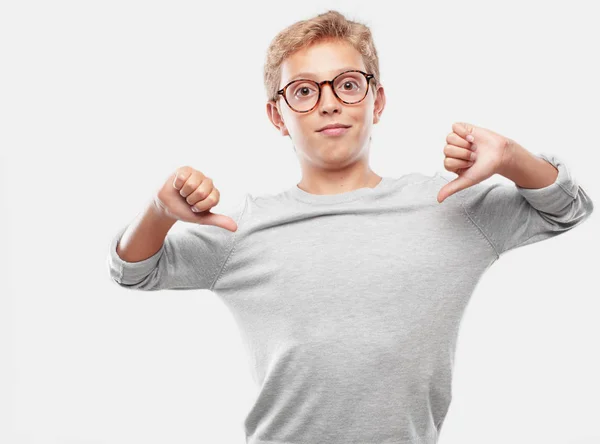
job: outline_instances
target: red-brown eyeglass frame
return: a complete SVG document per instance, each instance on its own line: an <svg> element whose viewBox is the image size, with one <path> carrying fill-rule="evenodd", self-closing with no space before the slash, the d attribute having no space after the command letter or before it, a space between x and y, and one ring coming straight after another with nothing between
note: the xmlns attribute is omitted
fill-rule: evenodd
<svg viewBox="0 0 600 444"><path fill-rule="evenodd" d="M369 91L370 79L376 77L372 74L368 74L360 70L348 70L337 75L332 79L319 82L309 79L296 79L290 82L283 88L276 92L278 95L282 95L286 103L294 112L301 113L306 113L315 109L320 100L322 89L322 85L329 84L335 96L341 103L348 104L355 104L359 103L365 99ZM359 101L353 102L347 102L343 100L338 96L333 87L334 81L340 76L351 72L358 72L365 76L367 83L365 94ZM307 81L317 85L319 93L315 105L310 109L306 111L298 111L291 106L287 100L286 91L291 84L300 81Z"/></svg>

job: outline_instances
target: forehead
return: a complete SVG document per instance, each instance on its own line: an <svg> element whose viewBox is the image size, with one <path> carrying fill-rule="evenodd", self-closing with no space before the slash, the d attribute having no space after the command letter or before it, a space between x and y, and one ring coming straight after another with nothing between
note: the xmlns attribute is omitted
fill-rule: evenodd
<svg viewBox="0 0 600 444"><path fill-rule="evenodd" d="M330 79L340 72L350 69L357 69L365 72L364 62L361 55L351 44L341 41L323 41L304 48L294 53L284 60L281 67L282 86L297 78L305 78L317 80Z"/></svg>

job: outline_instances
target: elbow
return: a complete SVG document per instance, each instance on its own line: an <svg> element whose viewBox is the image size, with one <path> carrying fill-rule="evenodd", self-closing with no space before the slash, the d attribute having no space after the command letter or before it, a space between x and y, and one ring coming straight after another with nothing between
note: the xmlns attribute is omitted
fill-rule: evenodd
<svg viewBox="0 0 600 444"><path fill-rule="evenodd" d="M579 187L578 191L573 200L559 212L551 213L540 211L539 213L551 231L567 231L579 225L589 218L593 212L594 206L592 200L583 188Z"/></svg>
<svg viewBox="0 0 600 444"><path fill-rule="evenodd" d="M574 202L576 209L575 214L575 218L579 220L578 223L582 222L590 217L594 209L594 205L592 199L582 187L579 188L576 200Z"/></svg>
<svg viewBox="0 0 600 444"><path fill-rule="evenodd" d="M160 289L158 285L156 285L156 282L151 275L138 282L125 281L112 277L112 281L118 285L119 287L133 290L148 291L155 291Z"/></svg>
<svg viewBox="0 0 600 444"><path fill-rule="evenodd" d="M123 288L135 290L150 291L160 290L158 275L159 273L159 268L157 267L150 273L146 275L142 275L139 273L131 272L127 272L123 268L109 264L108 270L110 279L119 286Z"/></svg>

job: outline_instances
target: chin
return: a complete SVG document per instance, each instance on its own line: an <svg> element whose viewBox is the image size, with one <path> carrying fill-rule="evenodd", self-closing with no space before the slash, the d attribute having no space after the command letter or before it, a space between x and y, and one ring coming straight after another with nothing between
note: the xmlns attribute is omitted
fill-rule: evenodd
<svg viewBox="0 0 600 444"><path fill-rule="evenodd" d="M354 161L359 154L357 150L353 149L351 144L344 143L330 143L321 145L319 148L313 155L313 159L318 160L324 164L331 165L344 166Z"/></svg>

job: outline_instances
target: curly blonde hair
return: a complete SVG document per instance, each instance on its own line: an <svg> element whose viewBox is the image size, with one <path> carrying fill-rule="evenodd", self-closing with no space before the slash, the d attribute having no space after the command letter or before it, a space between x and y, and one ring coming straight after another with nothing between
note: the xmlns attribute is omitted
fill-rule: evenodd
<svg viewBox="0 0 600 444"><path fill-rule="evenodd" d="M301 49L322 41L333 40L341 40L349 43L361 54L367 72L375 75L371 82L375 97L380 80L378 56L370 29L364 24L347 19L339 12L335 10L328 11L306 20L299 21L289 26L278 33L271 42L268 48L264 68L264 83L268 100L277 100L279 87L281 80L281 65L286 58Z"/></svg>

